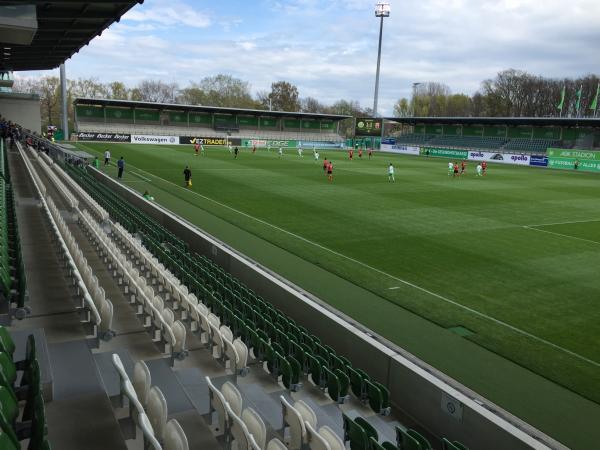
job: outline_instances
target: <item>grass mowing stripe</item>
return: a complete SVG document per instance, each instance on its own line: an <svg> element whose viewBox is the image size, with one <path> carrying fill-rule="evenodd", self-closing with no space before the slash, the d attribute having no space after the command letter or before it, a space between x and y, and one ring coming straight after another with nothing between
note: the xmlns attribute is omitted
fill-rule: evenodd
<svg viewBox="0 0 600 450"><path fill-rule="evenodd" d="M587 223L600 222L600 219L592 219L588 220L570 221L561 222L539 224L527 225L527 227L537 227L550 226L559 225L574 224Z"/></svg>
<svg viewBox="0 0 600 450"><path fill-rule="evenodd" d="M363 262L350 257L308 239L239 210L206 196L190 190L163 178L157 177L165 182L185 191L221 206L243 216L258 222L289 235L295 238L324 250L362 266L387 277L453 305L480 317L507 328L515 332L581 360L600 368L600 363L585 357L577 353L539 337L519 328L469 307L436 293L410 282L392 275L369 265ZM563 236L599 244L599 242L563 235ZM136 167L136 170L152 175L151 173ZM539 231L546 232L525 226L523 227ZM557 234L559 233L547 232L552 234Z"/></svg>
<svg viewBox="0 0 600 450"><path fill-rule="evenodd" d="M586 242L600 245L600 242L583 238L581 238L573 236L546 230L542 230L532 226L523 226L523 228L531 230L549 234L567 238Z"/></svg>

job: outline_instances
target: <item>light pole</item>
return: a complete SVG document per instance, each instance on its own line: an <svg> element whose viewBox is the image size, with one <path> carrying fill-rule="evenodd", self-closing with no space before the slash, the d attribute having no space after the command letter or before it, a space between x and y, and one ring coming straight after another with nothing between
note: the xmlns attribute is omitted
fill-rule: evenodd
<svg viewBox="0 0 600 450"><path fill-rule="evenodd" d="M390 16L390 6L388 2L378 2L375 6L375 16L380 18L380 25L379 40L378 53L377 64L376 77L374 98L373 115L375 117L377 116L378 104L379 79L380 71L381 52L382 44L383 19Z"/></svg>
<svg viewBox="0 0 600 450"><path fill-rule="evenodd" d="M419 86L423 83L419 82L415 82L414 84L413 82L413 87L412 106L412 116L415 117L416 95L418 85Z"/></svg>

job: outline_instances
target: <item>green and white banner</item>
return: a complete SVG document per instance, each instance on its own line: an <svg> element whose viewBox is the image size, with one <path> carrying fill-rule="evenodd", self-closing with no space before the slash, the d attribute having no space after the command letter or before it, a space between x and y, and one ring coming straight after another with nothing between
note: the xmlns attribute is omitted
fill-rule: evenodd
<svg viewBox="0 0 600 450"><path fill-rule="evenodd" d="M549 168L587 171L600 172L600 152L587 150L571 149L559 149L551 148L547 150Z"/></svg>
<svg viewBox="0 0 600 450"><path fill-rule="evenodd" d="M277 148L281 147L288 148L296 148L298 142L294 140L277 140L255 139L242 139L242 147L251 147L255 146L259 148L266 148L264 147Z"/></svg>
<svg viewBox="0 0 600 450"><path fill-rule="evenodd" d="M423 156L427 156L440 157L460 159L468 159L468 152L462 150L450 149L434 147L420 147L420 154Z"/></svg>

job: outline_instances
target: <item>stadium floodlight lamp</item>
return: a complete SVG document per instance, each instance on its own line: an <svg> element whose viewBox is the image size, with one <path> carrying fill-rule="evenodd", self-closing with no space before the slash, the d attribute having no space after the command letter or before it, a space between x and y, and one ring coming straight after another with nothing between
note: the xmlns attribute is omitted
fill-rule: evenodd
<svg viewBox="0 0 600 450"><path fill-rule="evenodd" d="M390 6L389 2L378 2L375 6L375 16L378 17L389 17L390 15Z"/></svg>

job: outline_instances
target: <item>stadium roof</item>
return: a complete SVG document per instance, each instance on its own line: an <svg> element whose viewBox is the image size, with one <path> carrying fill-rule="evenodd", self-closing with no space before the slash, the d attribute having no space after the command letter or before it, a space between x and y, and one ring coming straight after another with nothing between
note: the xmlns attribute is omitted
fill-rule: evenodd
<svg viewBox="0 0 600 450"><path fill-rule="evenodd" d="M82 98L76 98L73 104L78 105L107 106L135 108L152 109L175 111L192 111L213 113L234 114L245 114L253 116L290 117L327 119L332 120L342 120L351 118L353 116L326 114L278 111L222 107L165 103L160 103L140 101Z"/></svg>
<svg viewBox="0 0 600 450"><path fill-rule="evenodd" d="M37 18L37 31L29 45L10 43L0 41L0 46L5 48L0 64L0 71L46 70L56 68L90 42L94 38L100 34L134 6L144 0L112 1L82 1L74 0L52 1L31 0L19 1L10 1L0 0L0 7L31 5L36 5L36 17L32 17L34 23Z"/></svg>
<svg viewBox="0 0 600 450"><path fill-rule="evenodd" d="M386 117L385 120L400 123L412 125L420 124L443 125L455 125L459 124L468 125L501 125L516 126L520 125L531 126L552 126L600 128L600 118L568 118L536 117L520 117L516 118L496 117L405 117L401 118L395 117Z"/></svg>

